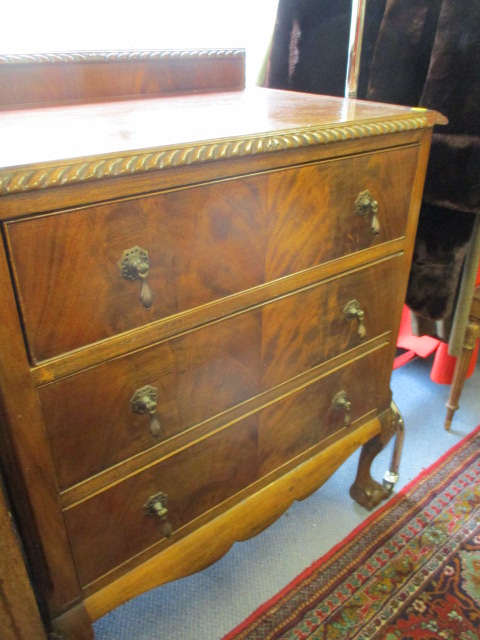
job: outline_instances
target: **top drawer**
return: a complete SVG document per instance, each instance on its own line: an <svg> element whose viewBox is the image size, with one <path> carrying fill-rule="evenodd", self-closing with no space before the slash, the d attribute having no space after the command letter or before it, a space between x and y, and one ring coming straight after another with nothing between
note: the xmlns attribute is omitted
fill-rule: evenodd
<svg viewBox="0 0 480 640"><path fill-rule="evenodd" d="M14 221L6 223L6 233L29 350L33 361L38 362L118 334L301 271L404 235L418 153L416 146L260 174ZM378 205L379 233L372 233L372 216L357 215L356 204L359 194L368 190Z"/></svg>

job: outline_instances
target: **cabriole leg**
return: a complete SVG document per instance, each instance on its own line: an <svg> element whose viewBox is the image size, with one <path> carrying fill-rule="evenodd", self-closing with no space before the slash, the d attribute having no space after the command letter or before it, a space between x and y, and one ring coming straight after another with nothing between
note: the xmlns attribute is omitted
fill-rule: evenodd
<svg viewBox="0 0 480 640"><path fill-rule="evenodd" d="M353 499L366 509L371 510L390 495L394 485L398 479L398 470L404 437L404 423L399 411L394 402L392 402L389 411L385 412L380 418L382 429L381 433L365 444L362 449L355 481L350 490L350 494ZM382 484L374 480L371 476L371 465L374 459L384 448L388 443L393 435L397 435L390 469L386 472Z"/></svg>
<svg viewBox="0 0 480 640"><path fill-rule="evenodd" d="M53 630L49 635L49 640L94 640L94 634L92 625L83 603L74 607L62 615L56 618L52 623Z"/></svg>

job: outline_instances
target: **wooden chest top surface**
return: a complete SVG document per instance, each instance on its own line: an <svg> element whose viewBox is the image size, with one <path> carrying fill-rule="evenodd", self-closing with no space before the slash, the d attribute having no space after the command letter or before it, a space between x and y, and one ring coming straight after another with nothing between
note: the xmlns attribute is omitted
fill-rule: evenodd
<svg viewBox="0 0 480 640"><path fill-rule="evenodd" d="M103 103L62 105L26 110L11 110L0 113L0 130L4 142L0 150L0 164L2 168L88 156L121 153L151 148L187 145L203 141L240 138L315 128L333 128L355 124L427 117L427 112L389 105L258 88L212 94L179 95Z"/></svg>
<svg viewBox="0 0 480 640"><path fill-rule="evenodd" d="M163 169L301 148L428 127L435 119L435 113L402 107L259 88L211 94L179 95L101 103L60 105L33 109L6 110L0 113L0 133L3 142L0 151L0 194L9 194L86 181Z"/></svg>

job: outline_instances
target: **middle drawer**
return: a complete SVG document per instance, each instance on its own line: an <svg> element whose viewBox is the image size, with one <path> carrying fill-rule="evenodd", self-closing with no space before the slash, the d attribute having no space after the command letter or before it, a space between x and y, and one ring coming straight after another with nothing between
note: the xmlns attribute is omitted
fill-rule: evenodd
<svg viewBox="0 0 480 640"><path fill-rule="evenodd" d="M389 330L393 310L400 307L398 282L401 277L402 256L395 257L307 288L128 355L118 358L38 389L60 489L64 490L151 447L160 445L181 433L354 347ZM346 311L350 302L353 312Z"/></svg>

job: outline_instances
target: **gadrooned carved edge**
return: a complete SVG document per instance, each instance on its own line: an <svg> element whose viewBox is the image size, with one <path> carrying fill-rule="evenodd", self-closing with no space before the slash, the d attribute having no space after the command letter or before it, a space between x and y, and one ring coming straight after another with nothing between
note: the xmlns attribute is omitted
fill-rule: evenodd
<svg viewBox="0 0 480 640"><path fill-rule="evenodd" d="M75 63L115 62L148 61L190 60L207 59L219 59L243 57L245 53L243 49L193 49L191 50L149 50L113 51L95 51L28 54L7 54L0 56L0 64L24 65L39 64Z"/></svg>
<svg viewBox="0 0 480 640"><path fill-rule="evenodd" d="M86 161L71 161L47 167L10 171L0 177L0 194L4 195L56 187L63 185L143 173L223 159L239 158L260 154L306 147L424 128L428 125L428 116L419 117L316 129L306 129L257 137L215 141L192 146L163 149L120 156L100 157Z"/></svg>

